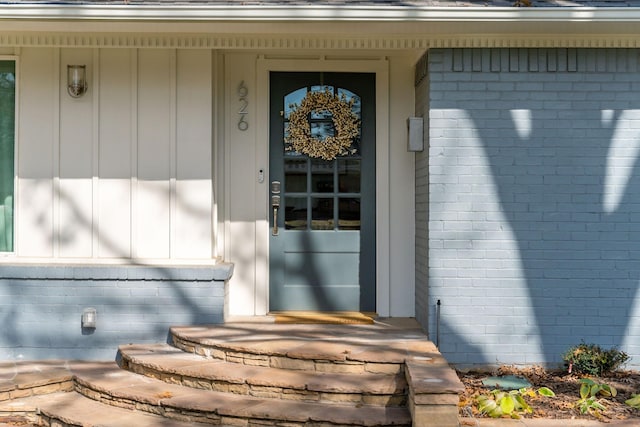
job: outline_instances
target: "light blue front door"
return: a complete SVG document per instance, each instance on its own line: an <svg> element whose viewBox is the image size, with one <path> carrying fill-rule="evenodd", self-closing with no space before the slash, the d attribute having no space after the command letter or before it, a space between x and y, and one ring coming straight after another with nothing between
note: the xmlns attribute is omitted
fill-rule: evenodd
<svg viewBox="0 0 640 427"><path fill-rule="evenodd" d="M270 240L270 310L375 311L375 75L367 73L291 73L275 72L271 74L270 99L270 199L272 206L270 218L272 229ZM329 99L339 99L342 107L349 104L353 117L357 118L356 130L348 148L344 149L334 158L320 145L346 133L338 121L342 117L337 109L317 107L304 116L304 125L320 149L306 154L300 146L294 147L290 140L291 126L300 126L300 114L292 114L303 105L303 100L312 92L328 94ZM297 117L299 121L291 123L292 117Z"/></svg>

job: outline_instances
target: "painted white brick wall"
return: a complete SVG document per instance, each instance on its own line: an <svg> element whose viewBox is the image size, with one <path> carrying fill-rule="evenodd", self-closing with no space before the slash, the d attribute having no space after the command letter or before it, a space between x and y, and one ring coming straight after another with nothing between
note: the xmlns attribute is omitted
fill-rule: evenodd
<svg viewBox="0 0 640 427"><path fill-rule="evenodd" d="M441 299L440 348L450 361L461 365L506 363L525 364L557 364L564 350L582 341L619 347L633 356L631 366L640 364L640 174L640 74L637 49L438 49L429 51L429 110L428 305L431 309ZM429 331L435 337L435 309L429 311ZM417 298L417 308L423 310L420 292L426 293L423 278ZM417 225L418 246L424 242L425 232ZM426 170L418 158L417 171Z"/></svg>

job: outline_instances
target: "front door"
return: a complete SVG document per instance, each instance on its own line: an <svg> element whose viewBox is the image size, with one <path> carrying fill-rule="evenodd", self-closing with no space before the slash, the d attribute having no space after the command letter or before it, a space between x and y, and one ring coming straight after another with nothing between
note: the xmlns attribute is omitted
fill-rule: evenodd
<svg viewBox="0 0 640 427"><path fill-rule="evenodd" d="M270 76L270 216L270 311L297 310L340 311L375 311L375 253L375 73L272 72Z"/></svg>

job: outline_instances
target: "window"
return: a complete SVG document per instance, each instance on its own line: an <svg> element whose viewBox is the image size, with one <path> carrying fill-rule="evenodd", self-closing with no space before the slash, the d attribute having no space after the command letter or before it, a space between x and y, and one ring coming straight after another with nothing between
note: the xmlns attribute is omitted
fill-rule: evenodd
<svg viewBox="0 0 640 427"><path fill-rule="evenodd" d="M360 204L361 200L361 171L362 153L361 130L353 140L347 152L339 154L334 160L326 160L297 152L291 143L284 141L284 194L285 230L360 230L361 220ZM288 131L290 118L296 107L300 105L309 92L331 93L347 102L351 102L351 110L360 120L362 111L361 99L359 95L344 88L328 85L314 85L296 90L284 95L284 136ZM309 130L312 137L321 140L335 135L333 117L330 111L318 109L308 114Z"/></svg>
<svg viewBox="0 0 640 427"><path fill-rule="evenodd" d="M0 60L0 252L13 252L14 232L14 194L15 140L15 92L16 88L15 61L11 60Z"/></svg>

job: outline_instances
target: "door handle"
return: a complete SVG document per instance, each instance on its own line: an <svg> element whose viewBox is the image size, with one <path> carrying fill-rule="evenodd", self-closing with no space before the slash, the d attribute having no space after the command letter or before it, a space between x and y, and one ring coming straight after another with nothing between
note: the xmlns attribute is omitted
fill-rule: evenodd
<svg viewBox="0 0 640 427"><path fill-rule="evenodd" d="M278 233L278 212L280 205L280 198L282 198L278 195L272 195L271 202L273 210L273 220L272 235L277 237Z"/></svg>
<svg viewBox="0 0 640 427"><path fill-rule="evenodd" d="M280 195L281 189L281 182L276 180L271 182L271 203L273 210L273 220L272 235L277 237L278 233L278 220L277 216L280 205L280 201L281 199Z"/></svg>

